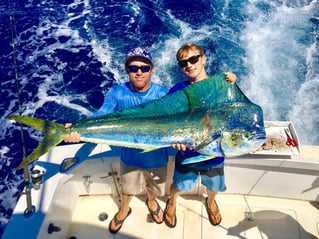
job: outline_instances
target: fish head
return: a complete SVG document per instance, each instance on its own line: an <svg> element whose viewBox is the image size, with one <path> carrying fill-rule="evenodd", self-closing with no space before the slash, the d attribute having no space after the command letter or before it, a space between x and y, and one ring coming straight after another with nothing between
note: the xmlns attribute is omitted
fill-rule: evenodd
<svg viewBox="0 0 319 239"><path fill-rule="evenodd" d="M231 157L233 156L237 156L250 153L255 151L262 146L262 145L265 141L266 137L265 131L261 130L253 130L249 131L245 130L224 130L221 135L221 144L222 152L223 150L225 156Z"/></svg>
<svg viewBox="0 0 319 239"><path fill-rule="evenodd" d="M261 107L249 101L245 102L239 102L231 104L225 109L226 114L223 127L221 129L221 147L226 157L237 156L250 153L255 151L260 148L266 139L266 135L263 118L263 113Z"/></svg>

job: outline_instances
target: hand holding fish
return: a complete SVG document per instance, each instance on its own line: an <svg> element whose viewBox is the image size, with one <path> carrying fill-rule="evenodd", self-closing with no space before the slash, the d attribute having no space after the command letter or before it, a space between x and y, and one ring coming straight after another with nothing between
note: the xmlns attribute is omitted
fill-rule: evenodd
<svg viewBox="0 0 319 239"><path fill-rule="evenodd" d="M182 143L172 143L171 146L175 149L179 150L180 151L186 151L187 148L191 149L190 150L194 149L192 147L188 147L188 146Z"/></svg>
<svg viewBox="0 0 319 239"><path fill-rule="evenodd" d="M80 134L77 132L72 132L68 134L64 137L64 142L69 143L76 143L80 142ZM72 123L67 123L64 125L66 129L71 127L72 125Z"/></svg>
<svg viewBox="0 0 319 239"><path fill-rule="evenodd" d="M225 78L227 82L232 84L236 82L237 78L237 77L234 73L230 72L226 72L224 73L225 77Z"/></svg>

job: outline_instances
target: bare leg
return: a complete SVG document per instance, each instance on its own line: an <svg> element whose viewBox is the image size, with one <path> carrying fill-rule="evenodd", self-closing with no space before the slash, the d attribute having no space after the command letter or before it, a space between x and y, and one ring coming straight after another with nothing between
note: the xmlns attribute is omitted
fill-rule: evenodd
<svg viewBox="0 0 319 239"><path fill-rule="evenodd" d="M152 216L153 216L154 221L157 223L161 223L163 222L164 214L163 210L160 208L158 208L159 206L158 202L156 200L158 195L153 192L149 190L148 191L148 198L146 202L149 209L150 210L153 212L154 212ZM158 209L159 210L158 213L155 213Z"/></svg>
<svg viewBox="0 0 319 239"><path fill-rule="evenodd" d="M207 189L207 192L208 196L206 200L206 204L208 216L210 221L212 224L213 225L219 225L222 219L221 216L219 209L215 201L215 198L217 194L217 192L213 192Z"/></svg>
<svg viewBox="0 0 319 239"><path fill-rule="evenodd" d="M165 223L170 227L175 227L176 223L176 209L177 197L180 195L181 191L180 191L176 188L174 184L171 184L170 189L170 194L164 214L165 214L164 219L165 217Z"/></svg>
<svg viewBox="0 0 319 239"><path fill-rule="evenodd" d="M130 195L122 193L121 201L121 205L119 210L115 216L118 221L124 220L127 216L130 210L129 205L133 197L133 195ZM123 225L119 224L115 224L114 218L110 223L110 230L111 228L114 232L115 231Z"/></svg>
<svg viewBox="0 0 319 239"><path fill-rule="evenodd" d="M206 189L208 196L208 205L211 205L211 203L215 204L214 203L213 201L214 201L217 194L217 192L210 191L210 190L206 188Z"/></svg>

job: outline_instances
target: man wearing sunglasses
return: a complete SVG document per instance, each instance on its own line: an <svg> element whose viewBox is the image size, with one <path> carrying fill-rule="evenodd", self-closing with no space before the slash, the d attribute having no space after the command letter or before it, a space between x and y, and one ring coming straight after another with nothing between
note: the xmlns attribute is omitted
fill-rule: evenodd
<svg viewBox="0 0 319 239"><path fill-rule="evenodd" d="M129 206L130 202L134 196L146 189L148 196L146 201L146 205L154 221L159 224L163 222L164 213L157 201L157 197L165 195L165 188L168 157L167 149L162 149L145 153L141 153L142 150L129 148L122 148L120 167L120 180L122 196L119 210L114 216L109 225L109 231L114 234L120 230L126 218L130 215L132 210ZM151 78L154 68L151 53L143 47L137 47L132 49L127 53L127 57L125 63L125 69L129 77L129 81L122 84L112 86L105 96L104 102L98 111L94 113L91 117L101 116L112 112L136 106L162 97L168 93L167 89L155 83L151 82ZM65 142L79 142L79 133L73 132L64 139Z"/></svg>
<svg viewBox="0 0 319 239"><path fill-rule="evenodd" d="M215 199L215 197L218 191L225 191L226 189L224 178L224 157L218 157L207 161L185 165L180 163L187 158L193 157L200 154L190 148L188 148L183 144L177 143L172 145L175 148L179 150L175 158L175 167L173 179L173 182L170 187L170 193L164 213L164 220L166 225L171 228L175 227L177 222L176 211L176 201L178 196L181 192L191 190L196 184L199 174L201 178L201 184L205 186L208 196L206 199L205 204L210 223L215 226L221 224L221 215ZM196 44L188 43L181 46L176 55L179 66L181 70L189 79L178 83L170 89L169 94L180 90L192 84L209 78L204 66L206 62L206 57L202 48ZM226 71L225 76L226 81L233 84L236 80L236 75Z"/></svg>

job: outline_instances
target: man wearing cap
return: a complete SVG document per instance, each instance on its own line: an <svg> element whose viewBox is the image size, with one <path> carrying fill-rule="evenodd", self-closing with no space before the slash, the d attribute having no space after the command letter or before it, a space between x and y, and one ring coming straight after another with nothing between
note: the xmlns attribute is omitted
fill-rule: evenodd
<svg viewBox="0 0 319 239"><path fill-rule="evenodd" d="M138 194L146 189L148 196L146 201L146 205L154 221L159 224L163 222L163 211L156 200L157 196L164 196L165 192L166 170L168 159L167 149L162 149L142 154L140 149L122 148L121 154L120 171L120 178L122 195L120 209L114 216L109 225L109 231L116 234L121 228L126 218L130 215L132 210L129 206L130 202L134 195ZM137 47L129 50L125 63L125 69L129 77L129 81L122 84L112 86L105 96L104 102L100 109L89 117L95 117L107 114L116 111L136 106L162 97L166 95L169 90L155 83L151 82L151 76L154 69L151 53L143 47ZM76 131L66 136L64 142L80 142L80 136Z"/></svg>

